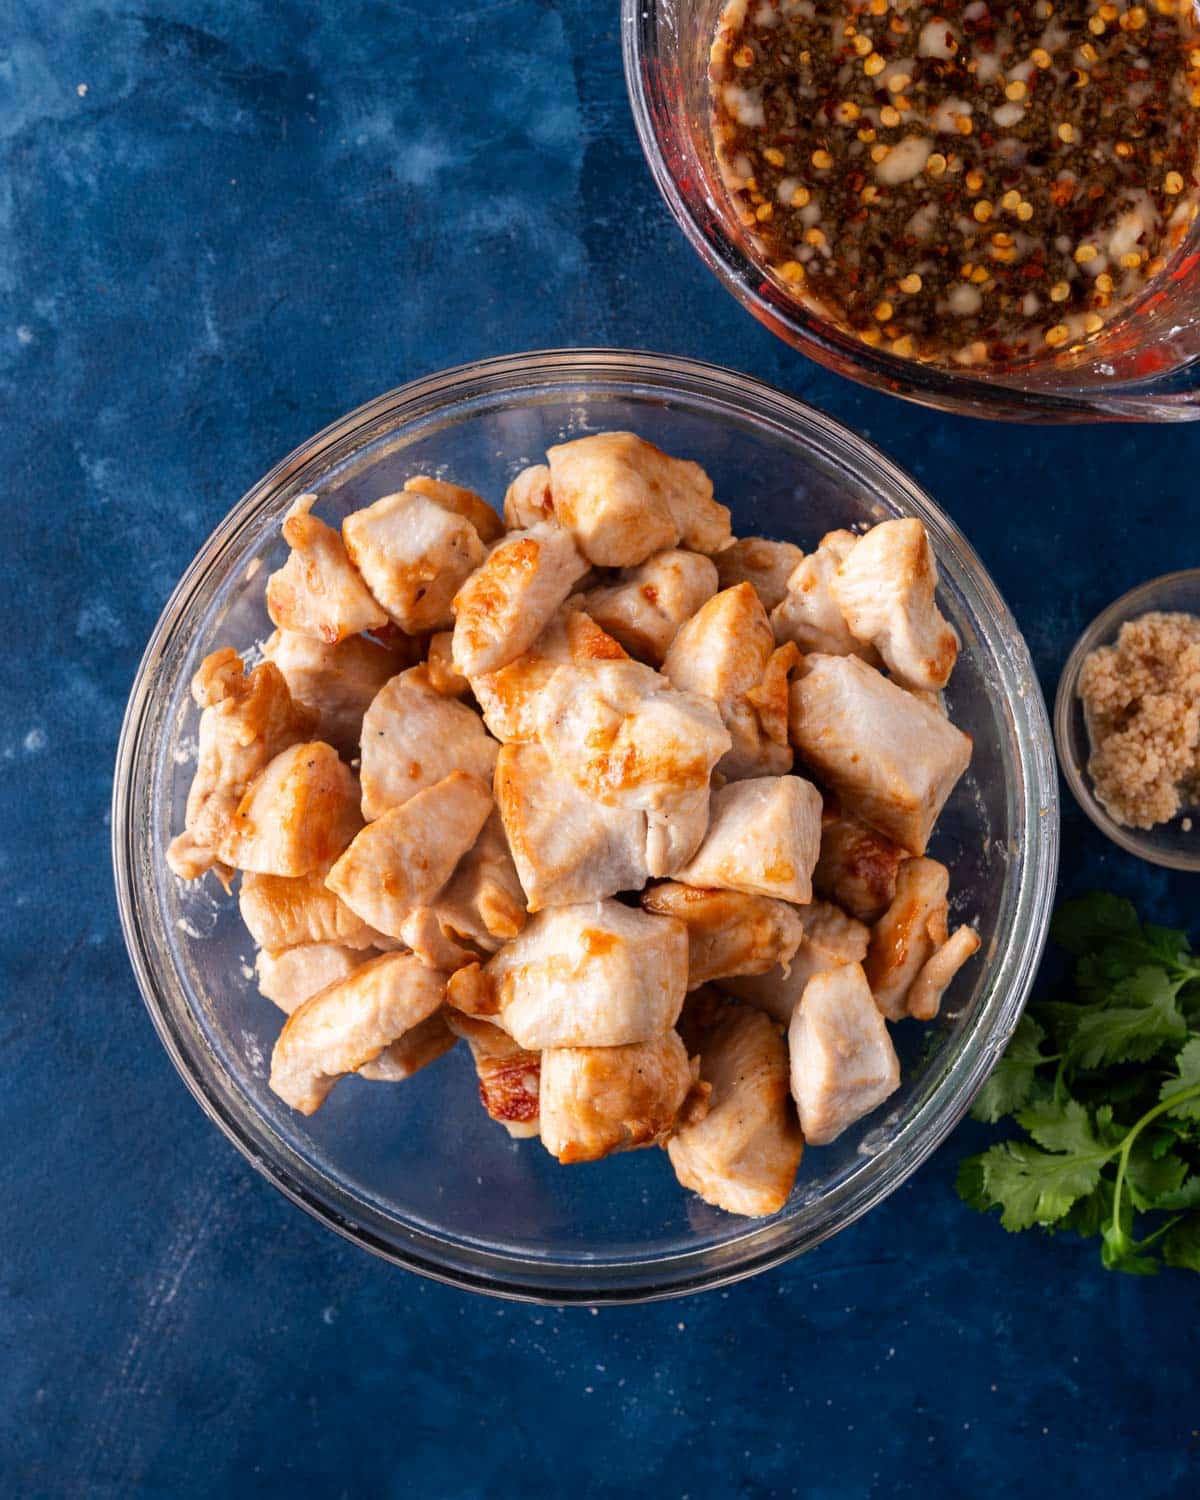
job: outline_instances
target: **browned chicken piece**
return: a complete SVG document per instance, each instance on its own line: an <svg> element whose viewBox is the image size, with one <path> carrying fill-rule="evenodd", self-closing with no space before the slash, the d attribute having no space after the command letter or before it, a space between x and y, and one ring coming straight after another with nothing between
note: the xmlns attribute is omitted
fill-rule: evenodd
<svg viewBox="0 0 1200 1500"><path fill-rule="evenodd" d="M790 903L734 891L698 889L670 881L647 889L641 896L644 910L677 918L686 925L689 940L688 987L691 991L711 981L738 975L762 975L790 962L802 940L804 928L799 914Z"/></svg>
<svg viewBox="0 0 1200 1500"><path fill-rule="evenodd" d="M246 873L242 878L239 899L240 915L257 947L272 950L288 949L304 944L331 943L362 950L389 941L352 911L324 884L327 871L319 869L306 876L291 878Z"/></svg>
<svg viewBox="0 0 1200 1500"><path fill-rule="evenodd" d="M855 962L812 977L794 1011L788 1030L792 1090L805 1140L811 1145L827 1145L894 1093L900 1082L899 1062L885 1022L875 1004L862 967Z"/></svg>
<svg viewBox="0 0 1200 1500"><path fill-rule="evenodd" d="M405 939L405 922L417 908L428 908L449 879L462 856L473 846L494 804L487 788L478 777L457 770L365 826L327 875L325 884L368 924L392 937Z"/></svg>
<svg viewBox="0 0 1200 1500"><path fill-rule="evenodd" d="M275 631L266 643L263 655L283 672L293 702L315 715L314 737L324 741L349 758L357 755L362 719L369 705L387 681L417 660L418 643L400 635L397 646L386 647L360 635L332 645L292 631Z"/></svg>
<svg viewBox="0 0 1200 1500"><path fill-rule="evenodd" d="M852 552L858 539L849 531L834 531L823 537L816 551L805 556L788 579L786 596L771 613L772 628L779 643L794 642L802 653L816 652L834 655L855 655L877 660L872 649L857 639L850 630L832 593L832 581L839 567Z"/></svg>
<svg viewBox="0 0 1200 1500"><path fill-rule="evenodd" d="M358 782L330 745L318 741L291 746L271 760L251 782L227 826L216 851L221 861L235 869L285 877L303 876L335 859L347 846L361 826Z"/></svg>
<svg viewBox="0 0 1200 1500"><path fill-rule="evenodd" d="M805 904L812 899L811 876L819 850L822 796L810 782L793 775L733 782L712 794L709 829L693 860L677 871L677 879L688 885L739 891Z"/></svg>
<svg viewBox="0 0 1200 1500"><path fill-rule="evenodd" d="M864 962L868 951L870 929L828 902L815 901L803 909L804 936L788 967L775 967L769 973L732 977L722 981L722 988L738 998L759 1008L782 1024L787 1025L810 977L844 964Z"/></svg>
<svg viewBox="0 0 1200 1500"><path fill-rule="evenodd" d="M780 604L787 594L788 581L804 556L801 548L791 543L756 537L738 539L729 547L718 553L715 560L721 589L727 589L745 581L753 585L768 615Z"/></svg>
<svg viewBox="0 0 1200 1500"><path fill-rule="evenodd" d="M814 890L819 896L836 903L861 921L870 924L878 918L894 898L897 872L908 853L892 840L827 802L823 816L819 859L813 873Z"/></svg>
<svg viewBox="0 0 1200 1500"><path fill-rule="evenodd" d="M965 926L957 929L948 939L924 964L910 987L907 998L907 1013L916 1020L932 1021L939 1012L943 994L961 967L980 949L980 938L973 928Z"/></svg>
<svg viewBox="0 0 1200 1500"><path fill-rule="evenodd" d="M731 539L728 509L712 500L712 483L697 463L671 457L630 432L606 432L552 447L548 453L553 501L558 522L574 534L581 551L594 565L610 567L634 567L656 552L679 545L704 554L720 551Z"/></svg>
<svg viewBox="0 0 1200 1500"><path fill-rule="evenodd" d="M394 677L375 697L363 718L361 740L362 815L370 822L458 769L490 783L500 746L488 734L480 716L468 706L438 692L431 683L429 669L422 664Z"/></svg>
<svg viewBox="0 0 1200 1500"><path fill-rule="evenodd" d="M787 740L787 671L795 655L777 655L769 619L751 583L740 583L713 596L679 629L663 663L662 673L676 688L713 699L733 742L715 769L728 780L765 775L781 776L791 769L793 755ZM766 685L764 680L771 662L774 666Z"/></svg>
<svg viewBox="0 0 1200 1500"><path fill-rule="evenodd" d="M905 687L933 691L946 687L957 657L958 641L955 632L941 614L936 603L937 566L925 527L914 518L886 521L867 532L842 562L830 582L831 592L854 637L876 649L895 680Z"/></svg>
<svg viewBox="0 0 1200 1500"><path fill-rule="evenodd" d="M549 523L542 523L525 532L513 533L495 547L487 559L462 585L454 600L453 662L458 672L469 678L496 671L518 658L534 643L588 568L568 533Z"/></svg>
<svg viewBox="0 0 1200 1500"><path fill-rule="evenodd" d="M607 900L545 910L532 917L519 936L502 947L481 970L471 966L452 976L449 1003L470 1013L494 1016L523 1048L613 1046L648 1040L673 1027L687 988L687 935L682 923Z"/></svg>
<svg viewBox="0 0 1200 1500"><path fill-rule="evenodd" d="M873 927L864 968L880 1011L890 1020L898 1020L907 1014L907 994L925 964L947 940L949 873L944 865L927 857L905 861L898 874L895 898Z"/></svg>
<svg viewBox="0 0 1200 1500"><path fill-rule="evenodd" d="M387 615L406 632L417 633L449 627L453 619L452 602L462 584L484 559L484 546L472 521L427 495L408 489L384 497L346 517L341 527L347 553Z"/></svg>
<svg viewBox="0 0 1200 1500"><path fill-rule="evenodd" d="M698 1060L691 1062L677 1032L669 1031L649 1041L614 1047L554 1048L542 1052L540 1083L541 1138L547 1150L563 1164L598 1160L616 1152L663 1144L680 1121L702 1119L706 1109L707 1087L698 1084Z"/></svg>
<svg viewBox="0 0 1200 1500"><path fill-rule="evenodd" d="M510 530L525 531L540 523L555 520L549 466L539 464L527 467L514 478L506 492L503 505L505 526Z"/></svg>
<svg viewBox="0 0 1200 1500"><path fill-rule="evenodd" d="M491 544L504 535L505 523L501 517L477 492L450 482L419 474L409 479L404 486L405 490L422 494L448 511L461 516L470 522L484 543Z"/></svg>
<svg viewBox="0 0 1200 1500"><path fill-rule="evenodd" d="M215 852L251 780L283 749L308 737L314 724L313 714L293 702L285 678L275 665L267 661L247 674L241 658L229 647L207 655L190 684L193 698L201 710L196 768L187 800L184 832L173 840L166 855L169 868L183 879L197 879L218 862Z"/></svg>
<svg viewBox="0 0 1200 1500"><path fill-rule="evenodd" d="M387 623L387 616L349 559L342 539L336 530L308 512L318 499L314 493L298 496L284 522L281 534L291 550L286 564L268 578L266 594L268 614L276 626L334 644L365 631L376 629Z"/></svg>
<svg viewBox="0 0 1200 1500"><path fill-rule="evenodd" d="M459 1038L448 1026L443 1007L386 1047L375 1058L358 1069L358 1076L371 1081L388 1082L402 1082L435 1061L455 1046Z"/></svg>
<svg viewBox="0 0 1200 1500"><path fill-rule="evenodd" d="M622 569L617 583L592 589L585 595L585 607L592 618L633 656L659 667L681 625L717 592L717 570L710 557L676 548L655 554L637 567Z"/></svg>
<svg viewBox="0 0 1200 1500"><path fill-rule="evenodd" d="M778 1028L761 1012L751 1008L727 1006L716 1009L710 1025L699 1027L700 1079L710 1085L709 1110L701 1121L681 1125L666 1145L678 1181L709 1203L732 1213L755 1217L769 1216L783 1208L791 1191L802 1154L803 1140L789 1097L788 1050Z"/></svg>
<svg viewBox="0 0 1200 1500"><path fill-rule="evenodd" d="M469 689L469 682L454 668L452 656L452 631L442 631L434 634L430 639L426 664L428 681L433 690L445 697L458 698L465 696Z"/></svg>
<svg viewBox="0 0 1200 1500"><path fill-rule="evenodd" d="M289 1015L305 1000L326 987L347 977L372 957L371 951L328 942L316 942L280 950L260 950L255 960L259 992Z"/></svg>
<svg viewBox="0 0 1200 1500"><path fill-rule="evenodd" d="M612 896L621 890L640 889L648 878L646 859L646 814L639 809L607 806L586 794L556 769L547 752L535 743L503 746L495 769L494 792L516 868L531 911Z"/></svg>
<svg viewBox="0 0 1200 1500"><path fill-rule="evenodd" d="M291 1107L306 1115L316 1112L338 1080L372 1062L387 1047L437 1011L445 996L446 978L425 966L413 954L384 954L303 1002L288 1018L273 1050L269 1087Z"/></svg>
<svg viewBox="0 0 1200 1500"><path fill-rule="evenodd" d="M444 933L450 938L469 943L486 952L492 952L518 934L526 923L525 897L498 811L493 809L473 846L460 860L449 882L436 898L433 909Z"/></svg>
<svg viewBox="0 0 1200 1500"><path fill-rule="evenodd" d="M454 1033L466 1040L471 1051L479 1080L479 1095L486 1112L516 1139L538 1136L540 1128L539 1105L541 1053L523 1049L500 1027L479 1018L449 1009L445 1012L447 1024Z"/></svg>
<svg viewBox="0 0 1200 1500"><path fill-rule="evenodd" d="M789 726L792 740L802 758L836 795L842 808L875 828L914 855L923 854L934 825L952 789L971 761L972 741L938 713L855 657L819 655L807 656L790 691Z"/></svg>

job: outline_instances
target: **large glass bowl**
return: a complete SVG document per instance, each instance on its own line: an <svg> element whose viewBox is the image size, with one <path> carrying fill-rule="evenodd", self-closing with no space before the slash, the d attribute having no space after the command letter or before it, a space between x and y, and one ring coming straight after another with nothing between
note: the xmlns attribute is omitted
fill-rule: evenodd
<svg viewBox="0 0 1200 1500"><path fill-rule="evenodd" d="M1049 725L1026 646L1002 599L956 526L884 455L820 412L741 375L690 361L615 351L563 351L490 360L420 380L365 405L297 449L235 506L189 566L160 618L133 686L119 749L113 809L114 862L123 929L140 988L165 1047L200 1104L247 1158L289 1197L348 1238L404 1266L470 1288L516 1297L595 1302L667 1296L718 1285L773 1265L821 1242L895 1190L948 1134L991 1069L1018 1018L1044 942L1057 860L1056 780ZM282 1017L254 988L251 945L235 906L211 881L183 886L167 870L162 851L182 820L197 722L187 683L203 655L225 642L244 648L269 632L262 586L282 555L278 524L296 493L314 489L330 519L396 489L415 471L447 475L497 500L510 476L560 439L612 428L631 429L706 466L739 531L813 544L826 529L915 514L927 525L942 569L941 603L963 642L949 697L954 719L975 738L974 765L951 799L933 849L952 869L955 916L979 927L983 953L961 976L935 1026L900 1025L903 1085L886 1107L830 1147L809 1151L787 1209L765 1222L728 1216L678 1188L664 1152L645 1150L588 1166L560 1167L536 1141L514 1142L480 1110L471 1061L462 1047L401 1086L346 1079L310 1120L289 1111L267 1088L268 1060Z"/></svg>

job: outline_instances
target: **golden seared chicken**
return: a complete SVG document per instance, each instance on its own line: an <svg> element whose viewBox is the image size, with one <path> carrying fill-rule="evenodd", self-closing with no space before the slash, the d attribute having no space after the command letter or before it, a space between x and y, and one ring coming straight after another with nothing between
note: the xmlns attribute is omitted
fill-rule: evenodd
<svg viewBox="0 0 1200 1500"><path fill-rule="evenodd" d="M771 612L771 621L777 642L794 642L802 653L816 652L834 655L854 654L875 659L872 651L852 634L833 595L831 585L837 570L856 546L857 538L849 531L834 531L823 536L816 551L805 556L789 577L785 597Z"/></svg>
<svg viewBox="0 0 1200 1500"><path fill-rule="evenodd" d="M460 859L450 880L434 899L433 910L440 926L447 937L470 943L485 952L494 951L521 931L527 919L525 896L498 811L493 808L473 846Z"/></svg>
<svg viewBox="0 0 1200 1500"><path fill-rule="evenodd" d="M819 896L836 903L851 915L868 924L876 920L891 902L895 894L897 872L907 853L902 847L874 829L838 809L835 803L827 802L823 816L819 859L813 873L814 890Z"/></svg>
<svg viewBox="0 0 1200 1500"><path fill-rule="evenodd" d="M553 505L558 522L573 533L580 549L592 564L608 567L634 567L656 552L679 545L704 554L718 552L731 541L729 509L713 501L711 481L698 464L674 458L632 433L606 432L559 445L548 450Z"/></svg>
<svg viewBox="0 0 1200 1500"><path fill-rule="evenodd" d="M610 900L547 909L532 917L519 936L503 946L482 969L472 966L453 975L449 992L450 1004L469 1013L495 1017L521 1046L534 1051L547 1047L613 1046L648 1040L674 1026L686 992L688 943L684 925L671 918L649 914Z"/></svg>
<svg viewBox="0 0 1200 1500"><path fill-rule="evenodd" d="M957 658L958 644L956 633L941 614L936 603L937 566L924 526L916 518L887 521L864 534L840 565L830 582L832 594L854 637L877 650L893 678L905 687L937 692L947 684Z"/></svg>
<svg viewBox="0 0 1200 1500"><path fill-rule="evenodd" d="M269 1087L293 1108L308 1116L319 1108L338 1079L356 1071L377 1058L382 1051L437 1011L445 996L446 979L410 954L393 953L380 956L303 1002L288 1018L273 1050Z"/></svg>
<svg viewBox="0 0 1200 1500"><path fill-rule="evenodd" d="M679 628L717 592L717 570L710 557L676 548L656 553L636 567L622 569L616 583L591 589L585 596L585 607L592 618L634 657L659 667Z"/></svg>
<svg viewBox="0 0 1200 1500"><path fill-rule="evenodd" d="M301 877L337 858L361 826L358 781L330 746L318 741L293 746L273 758L251 782L230 819L216 850L221 861L235 869L285 877Z"/></svg>
<svg viewBox="0 0 1200 1500"><path fill-rule="evenodd" d="M367 587L347 555L343 540L336 530L309 513L318 496L305 493L293 503L281 531L291 551L286 564L270 576L267 585L267 609L275 626L334 644L361 632L378 629L386 624L389 617Z"/></svg>
<svg viewBox="0 0 1200 1500"><path fill-rule="evenodd" d="M674 882L664 882L642 892L643 909L676 918L686 925L689 940L688 989L693 990L706 983L735 975L762 975L790 962L803 938L804 926L799 913L787 902L735 891L699 889Z"/></svg>
<svg viewBox="0 0 1200 1500"><path fill-rule="evenodd" d="M390 936L411 942L405 931L405 923L419 908L428 908L450 878L461 857L472 848L494 804L488 789L478 777L458 770L379 817L360 832L326 877L327 886L367 923Z"/></svg>
<svg viewBox="0 0 1200 1500"><path fill-rule="evenodd" d="M960 965L979 947L978 938L970 928L960 929L950 955L933 970L919 990L916 983L929 962L947 943L949 874L944 865L930 858L907 860L900 868L894 900L872 928L870 946L864 966L879 1009L888 1019L897 1020L908 1014L929 1020L936 1015L942 992Z"/></svg>
<svg viewBox="0 0 1200 1500"><path fill-rule="evenodd" d="M452 631L442 631L432 635L429 642L426 664L429 686L443 697L460 698L466 695L470 686L466 678L461 675L453 665L452 650Z"/></svg>
<svg viewBox="0 0 1200 1500"><path fill-rule="evenodd" d="M512 533L492 550L485 562L465 581L455 597L452 657L456 669L467 678L495 671L516 659L532 645L588 569L569 533L549 523L540 523L526 532Z"/></svg>
<svg viewBox="0 0 1200 1500"><path fill-rule="evenodd" d="M539 1105L541 1053L522 1048L500 1027L478 1017L447 1008L445 1013L446 1023L453 1032L467 1041L477 1072L480 1099L488 1115L503 1126L513 1138L537 1137L540 1129Z"/></svg>
<svg viewBox="0 0 1200 1500"><path fill-rule="evenodd" d="M413 663L417 643L401 636L396 644L386 646L360 635L332 645L294 631L277 630L266 642L263 655L281 670L294 703L315 715L314 735L350 758L357 756L362 718L373 699L387 681Z"/></svg>
<svg viewBox="0 0 1200 1500"><path fill-rule="evenodd" d="M405 484L405 490L426 496L447 511L462 516L471 523L482 541L489 546L504 534L506 524L500 515L475 491L446 481L423 475L411 477Z"/></svg>
<svg viewBox="0 0 1200 1500"><path fill-rule="evenodd" d="M935 951L922 967L909 989L907 997L907 1012L913 1018L922 1021L930 1021L938 1015L943 994L958 971L980 948L980 939L975 930L967 925L957 929L940 948Z"/></svg>
<svg viewBox="0 0 1200 1500"><path fill-rule="evenodd" d="M383 1049L375 1058L358 1069L358 1076L371 1081L386 1082L404 1081L451 1050L460 1038L447 1025L445 1008L440 1008Z"/></svg>
<svg viewBox="0 0 1200 1500"><path fill-rule="evenodd" d="M787 645L777 653L768 617L751 583L740 583L713 596L679 629L663 662L662 673L676 688L713 699L733 742L715 769L728 780L767 775L782 775L791 769L793 757L787 736L788 671L796 659L795 647Z"/></svg>
<svg viewBox="0 0 1200 1500"><path fill-rule="evenodd" d="M504 524L510 530L525 531L542 522L555 520L550 471L547 465L539 464L526 467L512 481L506 491L503 504Z"/></svg>
<svg viewBox="0 0 1200 1500"><path fill-rule="evenodd" d="M405 632L414 633L444 628L452 623L452 601L462 583L483 561L485 548L472 521L424 494L407 489L383 498L343 519L342 532L347 553L387 615Z"/></svg>
<svg viewBox="0 0 1200 1500"><path fill-rule="evenodd" d="M782 1024L787 1024L808 981L816 974L846 964L863 962L868 952L870 929L829 902L814 901L803 909L804 936L788 964L763 973L735 976L722 981L722 987L738 998L764 1011Z"/></svg>
<svg viewBox="0 0 1200 1500"><path fill-rule="evenodd" d="M246 673L241 657L229 647L207 655L192 680L192 697L201 709L196 768L187 799L184 831L173 840L166 855L169 868L183 879L197 879L218 862L215 850L225 834L250 782L279 753L310 734L314 715L293 701L283 674L269 661Z"/></svg>
<svg viewBox="0 0 1200 1500"><path fill-rule="evenodd" d="M361 757L362 813L369 822L455 771L464 771L490 783L500 746L488 734L480 716L466 705L435 690L427 666L421 665L402 673L389 681L373 700L362 721Z"/></svg>
<svg viewBox="0 0 1200 1500"><path fill-rule="evenodd" d="M678 1033L672 1030L648 1041L612 1047L550 1048L541 1054L540 1095L540 1133L545 1148L563 1164L597 1160L616 1152L663 1143L682 1119L703 1119L708 1089L697 1082L698 1064L690 1061Z"/></svg>
<svg viewBox="0 0 1200 1500"><path fill-rule="evenodd" d="M790 691L789 723L792 740L801 757L836 795L841 806L917 856L923 853L935 823L953 787L970 763L972 741L950 722L859 659L843 656L813 655L806 658Z"/></svg>
<svg viewBox="0 0 1200 1500"><path fill-rule="evenodd" d="M789 579L804 557L802 549L794 544L757 537L739 539L715 556L720 588L724 590L744 582L750 583L755 589L768 615L786 598Z"/></svg>
<svg viewBox="0 0 1200 1500"><path fill-rule="evenodd" d="M327 986L347 977L373 956L371 951L328 942L316 942L279 950L259 950L255 965L259 992L289 1015L305 1000Z"/></svg>
<svg viewBox="0 0 1200 1500"><path fill-rule="evenodd" d="M803 1141L789 1095L787 1048L778 1028L760 1011L745 1007L715 1007L707 1025L695 1027L700 1053L700 1078L710 1086L707 1115L697 1122L681 1124L666 1145L678 1181L711 1204L734 1213L760 1218L778 1212L788 1199L802 1155Z"/></svg>
<svg viewBox="0 0 1200 1500"><path fill-rule="evenodd" d="M325 884L326 869L319 869L306 876L291 878L248 873L243 876L239 896L239 913L257 947L277 951L305 944L332 943L359 949L388 944L388 939L351 911Z"/></svg>
<svg viewBox="0 0 1200 1500"><path fill-rule="evenodd" d="M822 796L811 783L797 776L778 776L733 782L712 794L709 829L695 856L677 872L677 879L689 885L741 891L803 904L812 900L811 876L819 851Z"/></svg>
<svg viewBox="0 0 1200 1500"><path fill-rule="evenodd" d="M793 1013L788 1030L792 1090L805 1140L812 1145L829 1144L852 1124L875 1109L900 1086L899 1062L884 1019L877 1007L861 965L854 962L811 977Z"/></svg>

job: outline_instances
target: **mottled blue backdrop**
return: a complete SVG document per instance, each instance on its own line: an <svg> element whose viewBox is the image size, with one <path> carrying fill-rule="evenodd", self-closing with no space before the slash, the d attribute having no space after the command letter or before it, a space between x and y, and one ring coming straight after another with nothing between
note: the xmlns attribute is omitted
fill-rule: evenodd
<svg viewBox="0 0 1200 1500"><path fill-rule="evenodd" d="M119 716L142 646L177 575L218 518L273 461L338 414L405 379L481 355L560 344L626 344L704 357L756 373L826 407L897 455L965 527L1024 626L1048 691L1079 628L1118 592L1151 574L1197 562L1199 429L1020 430L943 417L868 394L801 361L736 309L687 249L654 192L635 142L621 77L615 0L324 0L0 0L0 428L5 522L0 551L0 962L2 966L0 1491L33 1496L364 1495L987 1496L992 1494L1185 1498L1200 1493L1199 1278L1123 1279L1101 1272L1090 1246L1006 1235L952 1195L955 1163L979 1135L969 1126L883 1208L802 1262L725 1292L678 1303L602 1312L506 1306L419 1281L350 1248L306 1218L251 1172L194 1106L155 1039L126 964L110 890L107 809ZM1197 881L1147 870L1112 850L1067 808L1063 883L1127 890L1163 921L1196 922Z"/></svg>

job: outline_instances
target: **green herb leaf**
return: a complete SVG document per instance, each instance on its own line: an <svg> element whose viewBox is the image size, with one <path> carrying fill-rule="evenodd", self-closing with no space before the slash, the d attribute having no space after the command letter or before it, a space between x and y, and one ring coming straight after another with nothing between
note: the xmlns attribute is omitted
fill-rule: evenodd
<svg viewBox="0 0 1200 1500"><path fill-rule="evenodd" d="M1035 1224L1051 1224L1062 1218L1078 1199L1092 1192L1098 1183L1107 1152L1098 1152L1090 1157L1051 1153L1024 1142L1005 1142L989 1148L981 1157L983 1193L990 1206L1001 1207L1001 1225L1012 1232L1025 1229Z"/></svg>
<svg viewBox="0 0 1200 1500"><path fill-rule="evenodd" d="M1175 1191L1162 1195L1156 1206L1161 1210L1172 1211L1185 1211L1195 1208L1200 1210L1200 1174L1191 1176Z"/></svg>
<svg viewBox="0 0 1200 1500"><path fill-rule="evenodd" d="M1126 1185L1134 1206L1141 1211L1162 1207L1161 1199L1169 1197L1180 1189L1187 1174L1187 1164L1175 1154L1157 1157L1153 1153L1153 1142L1140 1135L1130 1150L1126 1171Z"/></svg>
<svg viewBox="0 0 1200 1500"><path fill-rule="evenodd" d="M1163 1241L1163 1256L1167 1265L1200 1272L1200 1213L1193 1213L1170 1230Z"/></svg>
<svg viewBox="0 0 1200 1500"><path fill-rule="evenodd" d="M1087 1070L1114 1063L1146 1060L1172 1041L1179 1041L1187 1035L1186 1023L1175 1002L1176 989L1162 970L1144 967L1117 983L1111 992L1115 1003L1086 1008L1076 1025L1070 1043L1070 1060L1075 1067Z"/></svg>
<svg viewBox="0 0 1200 1500"><path fill-rule="evenodd" d="M1136 909L1127 899L1102 892L1095 892L1083 897L1063 903L1054 915L1051 926L1051 936L1056 943L1075 956L1081 956L1121 934L1135 935L1140 931Z"/></svg>
<svg viewBox="0 0 1200 1500"><path fill-rule="evenodd" d="M1200 1120L1200 1037L1188 1042L1178 1054L1176 1075L1163 1084L1159 1097L1164 1101L1194 1091L1169 1112L1173 1116L1187 1119Z"/></svg>
<svg viewBox="0 0 1200 1500"><path fill-rule="evenodd" d="M1022 1017L1004 1054L978 1096L972 1108L973 1117L986 1123L994 1123L1026 1104L1032 1092L1037 1068L1044 1062L1040 1047L1045 1037L1044 1029L1027 1013Z"/></svg>

